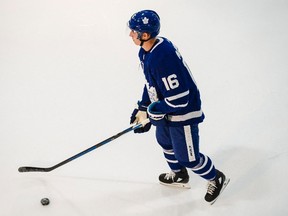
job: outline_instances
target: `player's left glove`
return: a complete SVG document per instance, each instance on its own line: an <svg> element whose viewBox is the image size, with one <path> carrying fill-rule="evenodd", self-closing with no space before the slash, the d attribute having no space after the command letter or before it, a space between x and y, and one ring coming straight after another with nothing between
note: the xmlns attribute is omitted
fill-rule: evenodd
<svg viewBox="0 0 288 216"><path fill-rule="evenodd" d="M162 111L157 110L157 105L161 102L159 101L151 103L148 107L147 110L147 111L150 121L154 126L165 126L167 125L166 114L161 112Z"/></svg>

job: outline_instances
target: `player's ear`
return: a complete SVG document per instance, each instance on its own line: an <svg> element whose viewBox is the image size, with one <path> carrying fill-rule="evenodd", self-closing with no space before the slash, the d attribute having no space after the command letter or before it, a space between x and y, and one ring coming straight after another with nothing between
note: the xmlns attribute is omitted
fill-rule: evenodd
<svg viewBox="0 0 288 216"><path fill-rule="evenodd" d="M142 40L148 40L149 39L151 35L148 33L144 32L142 35Z"/></svg>

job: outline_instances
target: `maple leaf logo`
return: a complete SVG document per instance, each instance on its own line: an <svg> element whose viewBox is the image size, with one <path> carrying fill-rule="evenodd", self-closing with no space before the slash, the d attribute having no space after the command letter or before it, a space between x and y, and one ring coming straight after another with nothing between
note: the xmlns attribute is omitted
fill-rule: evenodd
<svg viewBox="0 0 288 216"><path fill-rule="evenodd" d="M145 25L149 23L149 19L146 17L145 16L142 20L143 24L145 24Z"/></svg>

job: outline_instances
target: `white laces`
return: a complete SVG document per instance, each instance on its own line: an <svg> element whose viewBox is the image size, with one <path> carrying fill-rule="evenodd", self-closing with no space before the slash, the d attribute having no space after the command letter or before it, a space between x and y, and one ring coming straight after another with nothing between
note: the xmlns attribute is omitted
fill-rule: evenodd
<svg viewBox="0 0 288 216"><path fill-rule="evenodd" d="M164 178L167 180L172 179L174 180L176 174L172 171L169 172L171 173L167 173Z"/></svg>
<svg viewBox="0 0 288 216"><path fill-rule="evenodd" d="M217 188L216 183L215 181L209 181L207 185L207 193L211 195L213 195L214 192L216 188Z"/></svg>

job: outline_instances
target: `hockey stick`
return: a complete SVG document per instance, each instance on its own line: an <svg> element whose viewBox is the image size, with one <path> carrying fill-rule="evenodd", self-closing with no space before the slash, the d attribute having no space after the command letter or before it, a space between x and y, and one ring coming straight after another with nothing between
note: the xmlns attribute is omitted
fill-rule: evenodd
<svg viewBox="0 0 288 216"><path fill-rule="evenodd" d="M106 144L123 135L129 132L142 127L142 125L144 125L149 122L149 119L147 119L142 122L136 125L130 127L108 138L103 141L98 143L83 151L61 162L51 167L43 168L45 167L33 167L27 166L19 167L18 170L20 172L49 172L59 167L80 157L97 148Z"/></svg>

